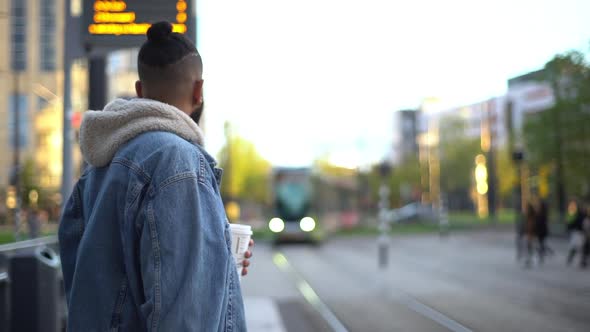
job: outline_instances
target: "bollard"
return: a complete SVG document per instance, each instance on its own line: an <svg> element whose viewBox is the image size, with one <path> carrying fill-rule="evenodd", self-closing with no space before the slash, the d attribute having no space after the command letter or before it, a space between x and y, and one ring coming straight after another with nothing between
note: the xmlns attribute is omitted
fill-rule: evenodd
<svg viewBox="0 0 590 332"><path fill-rule="evenodd" d="M378 217L379 221L379 226L378 226L380 234L378 238L378 265L381 270L385 270L388 264L389 244L388 238L389 224L387 214L388 207L389 189L386 185L381 185L379 192L380 196Z"/></svg>
<svg viewBox="0 0 590 332"><path fill-rule="evenodd" d="M48 247L38 247L31 251L18 254L10 258L9 270L11 293L11 324L13 332L22 331L31 331L56 332L61 330L61 316L60 281L59 277L60 261L55 251Z"/></svg>
<svg viewBox="0 0 590 332"><path fill-rule="evenodd" d="M387 236L383 235L380 235L378 241L378 265L380 269L386 269L388 264L389 249Z"/></svg>
<svg viewBox="0 0 590 332"><path fill-rule="evenodd" d="M443 201L441 198L440 202L439 211L439 236L442 238L448 236L449 234L450 229L448 213Z"/></svg>

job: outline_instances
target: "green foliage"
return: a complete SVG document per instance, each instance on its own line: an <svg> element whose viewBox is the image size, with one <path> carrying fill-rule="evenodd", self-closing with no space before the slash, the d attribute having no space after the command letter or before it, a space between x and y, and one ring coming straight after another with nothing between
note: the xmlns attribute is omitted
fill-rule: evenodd
<svg viewBox="0 0 590 332"><path fill-rule="evenodd" d="M516 218L513 210L499 210L495 222L488 218L482 219L472 212L463 211L457 212L453 212L449 214L449 231L463 231L485 229L491 225L512 225ZM412 223L397 223L391 224L390 230L390 234L395 236L428 233L435 233L440 231L439 225L435 222L424 220L420 220ZM359 226L349 229L339 229L336 235L341 236L376 236L380 234L379 230L373 226Z"/></svg>
<svg viewBox="0 0 590 332"><path fill-rule="evenodd" d="M510 151L507 147L502 147L497 151L496 158L496 169L498 190L498 194L501 201L508 202L512 197L514 187L518 182L516 169L514 165Z"/></svg>
<svg viewBox="0 0 590 332"><path fill-rule="evenodd" d="M590 129L588 125L590 121L590 67L583 54L579 52L573 51L562 55L558 55L545 66L545 80L552 86L556 102L554 106L547 110L535 114L529 115L525 122L523 133L527 154L527 160L532 168L539 168L544 165L551 165L555 166L560 162L563 168L565 182L568 194L589 196L590 192L590 173L587 168L590 163Z"/></svg>
<svg viewBox="0 0 590 332"><path fill-rule="evenodd" d="M386 178L387 183L390 193L390 207L398 207L415 200L417 197L412 197L415 191L419 191L421 182L420 165L417 156L412 156L407 158L401 163L393 167L390 173ZM384 180L380 174L378 165L375 165L371 170L367 176L368 183L375 201L378 201L378 191L381 184Z"/></svg>
<svg viewBox="0 0 590 332"><path fill-rule="evenodd" d="M1 231L0 232L0 244L4 244L11 243L15 241L14 233L9 231L3 230Z"/></svg>
<svg viewBox="0 0 590 332"><path fill-rule="evenodd" d="M420 165L417 156L407 157L400 165L399 164L396 168L390 179L390 187L398 189L394 191L392 188L393 197L397 202L399 204L409 203L412 199L413 191L419 190L421 182Z"/></svg>
<svg viewBox="0 0 590 332"><path fill-rule="evenodd" d="M314 168L321 174L334 177L347 177L354 176L358 173L356 169L351 169L332 164L327 158L320 158L314 161Z"/></svg>
<svg viewBox="0 0 590 332"><path fill-rule="evenodd" d="M29 194L34 190L38 192L38 198L35 207L41 206L45 206L47 202L49 195L41 187L38 182L37 174L39 174L37 166L32 158L25 159L25 161L21 169L20 177L21 181L21 197L22 207L25 208L33 207L34 204L31 201Z"/></svg>
<svg viewBox="0 0 590 332"><path fill-rule="evenodd" d="M240 200L244 200L266 204L269 199L269 179L271 168L271 164L259 154L253 144L241 137L234 135L228 135L228 140L225 145L219 153L218 158L220 165L224 170L224 174L221 189L222 195L225 197Z"/></svg>
<svg viewBox="0 0 590 332"><path fill-rule="evenodd" d="M440 182L442 192L449 194L458 193L466 194L471 186L473 179L474 160L477 155L481 153L480 142L479 138L468 137L466 132L467 130L467 124L465 120L457 116L450 116L442 119L440 123L439 136L440 134Z"/></svg>

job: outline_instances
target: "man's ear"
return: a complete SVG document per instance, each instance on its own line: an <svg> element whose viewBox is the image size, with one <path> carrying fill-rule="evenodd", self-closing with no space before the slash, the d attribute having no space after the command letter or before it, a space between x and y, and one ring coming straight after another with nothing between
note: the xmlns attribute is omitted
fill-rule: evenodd
<svg viewBox="0 0 590 332"><path fill-rule="evenodd" d="M142 98L143 98L143 94L142 85L140 80L137 80L135 83L135 88L137 96L137 97Z"/></svg>
<svg viewBox="0 0 590 332"><path fill-rule="evenodd" d="M198 80L200 81L196 81L193 87L193 106L199 106L202 104L203 100L203 80Z"/></svg>

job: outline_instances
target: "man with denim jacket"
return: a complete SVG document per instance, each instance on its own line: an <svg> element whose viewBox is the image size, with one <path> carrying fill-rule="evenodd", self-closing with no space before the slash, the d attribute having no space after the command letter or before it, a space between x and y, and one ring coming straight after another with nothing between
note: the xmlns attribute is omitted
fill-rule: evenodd
<svg viewBox="0 0 590 332"><path fill-rule="evenodd" d="M107 105L104 110L86 112L80 131L80 144L83 155L89 166L79 180L65 206L59 229L60 250L68 307L68 331L246 331L243 302L239 282L230 248L231 236L219 190L221 170L215 167L215 162L202 147L202 133L197 124L202 106L202 63L196 48L186 37L173 32L170 23L162 22L153 25L148 31L148 38L138 54L139 80L136 84L138 98L130 100L117 99Z"/></svg>

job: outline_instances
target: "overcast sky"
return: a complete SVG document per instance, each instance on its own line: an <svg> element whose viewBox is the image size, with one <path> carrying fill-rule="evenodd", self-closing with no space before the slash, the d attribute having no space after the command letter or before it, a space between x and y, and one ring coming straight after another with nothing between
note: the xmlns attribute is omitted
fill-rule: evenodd
<svg viewBox="0 0 590 332"><path fill-rule="evenodd" d="M554 54L575 48L586 52L590 45L590 1L586 0L415 0L409 1L379 0L199 0L198 5L198 46L204 61L205 81L207 149L215 154L224 143L223 122L230 120L240 135L254 142L261 154L275 165L306 165L319 156L332 152L334 160L349 166L379 160L390 146L393 127L392 114L396 109L417 108L425 97L434 96L450 106L470 103L505 93L507 78L541 68Z"/></svg>

